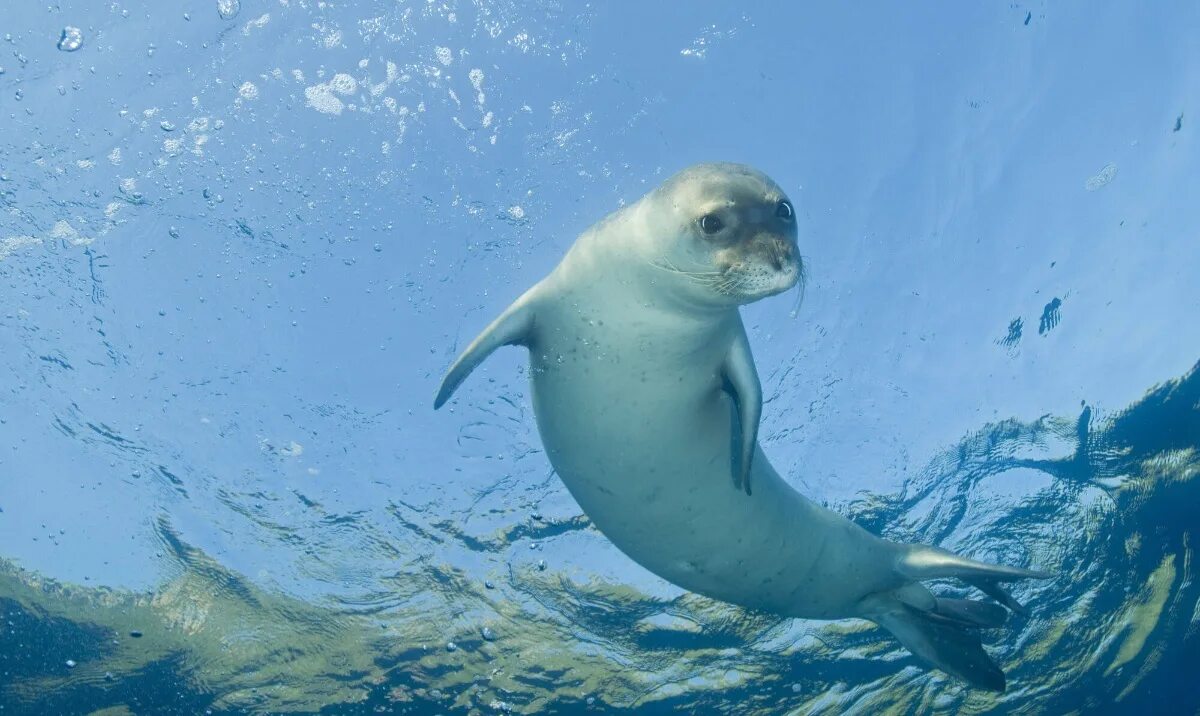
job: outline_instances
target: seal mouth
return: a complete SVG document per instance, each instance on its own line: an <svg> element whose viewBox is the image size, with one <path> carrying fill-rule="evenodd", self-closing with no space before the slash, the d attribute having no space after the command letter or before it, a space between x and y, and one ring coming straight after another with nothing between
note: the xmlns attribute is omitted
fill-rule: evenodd
<svg viewBox="0 0 1200 716"><path fill-rule="evenodd" d="M762 235L747 243L729 247L716 253L713 268L706 270L684 270L666 258L650 262L655 268L680 277L690 283L697 285L706 293L741 304L751 302L790 290L804 279L804 264L794 244L778 236Z"/></svg>
<svg viewBox="0 0 1200 716"><path fill-rule="evenodd" d="M786 238L773 234L762 233L742 245L727 248L715 257L720 279L713 282L712 287L716 293L747 301L751 301L784 292L794 287L803 277L804 267L795 245Z"/></svg>
<svg viewBox="0 0 1200 716"><path fill-rule="evenodd" d="M720 278L711 283L711 287L717 294L736 299L740 302L754 301L787 291L796 286L803 278L804 270L802 261L797 258L788 258L777 263L741 262L729 266L719 274Z"/></svg>

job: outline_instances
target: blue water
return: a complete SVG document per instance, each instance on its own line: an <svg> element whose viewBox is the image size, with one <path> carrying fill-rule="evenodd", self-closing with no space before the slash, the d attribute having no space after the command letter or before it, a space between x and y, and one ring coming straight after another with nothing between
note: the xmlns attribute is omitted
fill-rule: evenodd
<svg viewBox="0 0 1200 716"><path fill-rule="evenodd" d="M9 713L410 713L575 712L868 713L880 712L1197 713L1200 603L1191 557L1200 517L1200 260L1196 118L1200 118L1200 7L1187 2L846 4L620 3L201 1L182 3L10 3L0 11L0 712ZM1017 590L1032 612L984 639L1009 676L1005 695L977 693L919 663L883 632L865 623L784 621L691 596L637 567L595 531L552 472L536 435L520 350L500 351L436 414L431 401L441 374L469 339L557 261L579 232L692 162L742 161L768 172L796 202L809 287L743 309L764 390L763 447L794 487L892 538L936 543L980 559L1040 565L1058 576Z"/></svg>

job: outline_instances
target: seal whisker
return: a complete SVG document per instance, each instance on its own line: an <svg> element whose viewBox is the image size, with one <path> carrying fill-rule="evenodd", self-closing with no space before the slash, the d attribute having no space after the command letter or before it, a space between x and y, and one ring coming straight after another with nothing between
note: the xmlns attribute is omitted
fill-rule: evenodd
<svg viewBox="0 0 1200 716"><path fill-rule="evenodd" d="M680 269L665 259L658 261L650 261L649 264L660 270L682 276L711 290L721 291L718 287L727 277L727 271L687 271Z"/></svg>
<svg viewBox="0 0 1200 716"><path fill-rule="evenodd" d="M661 270L690 277L703 277L707 278L720 276L724 273L720 271L687 271L677 268L665 259L660 262L655 260L648 263L653 266Z"/></svg>
<svg viewBox="0 0 1200 716"><path fill-rule="evenodd" d="M745 276L739 273L727 272L722 281L716 282L713 286L714 290L724 295L731 295L735 293L735 290L743 287L745 283Z"/></svg>
<svg viewBox="0 0 1200 716"><path fill-rule="evenodd" d="M806 293L807 279L807 260L802 256L798 256L798 278L796 284L797 296L789 313L789 317L793 319L797 318Z"/></svg>

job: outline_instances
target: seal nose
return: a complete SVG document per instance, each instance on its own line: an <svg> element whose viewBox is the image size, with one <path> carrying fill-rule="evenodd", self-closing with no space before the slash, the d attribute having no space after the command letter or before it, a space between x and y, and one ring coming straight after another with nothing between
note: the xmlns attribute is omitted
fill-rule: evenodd
<svg viewBox="0 0 1200 716"><path fill-rule="evenodd" d="M792 261L794 250L790 241L774 235L761 236L759 251L768 264L776 271L782 271Z"/></svg>

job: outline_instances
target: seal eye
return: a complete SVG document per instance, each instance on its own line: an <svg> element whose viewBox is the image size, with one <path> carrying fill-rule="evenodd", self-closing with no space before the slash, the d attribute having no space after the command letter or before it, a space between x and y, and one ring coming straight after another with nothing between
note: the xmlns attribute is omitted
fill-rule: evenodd
<svg viewBox="0 0 1200 716"><path fill-rule="evenodd" d="M699 221L699 225L703 232L707 234L715 234L724 228L724 224L720 218L715 214L709 214L702 217Z"/></svg>
<svg viewBox="0 0 1200 716"><path fill-rule="evenodd" d="M786 221L792 220L794 216L794 210L792 206L788 201L784 200L779 202L776 212L777 217L784 219Z"/></svg>

